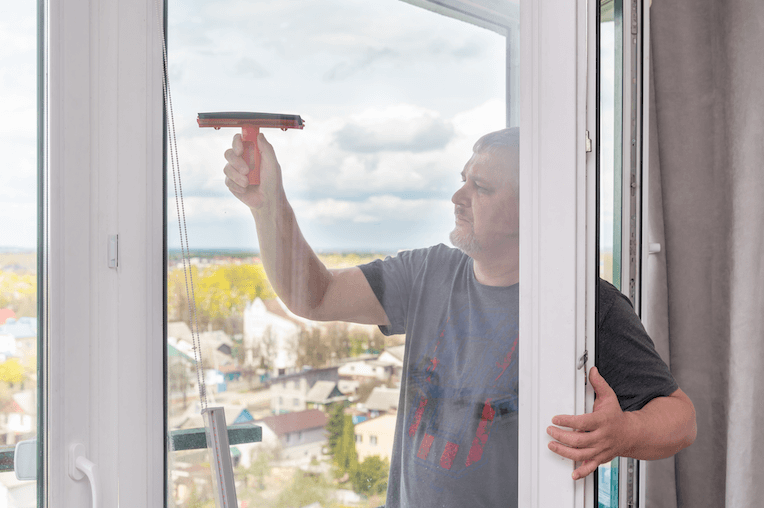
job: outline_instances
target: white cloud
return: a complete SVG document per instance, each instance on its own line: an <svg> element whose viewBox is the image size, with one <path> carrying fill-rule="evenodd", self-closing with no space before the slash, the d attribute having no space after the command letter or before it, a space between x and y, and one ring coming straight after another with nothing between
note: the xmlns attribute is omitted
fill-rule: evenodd
<svg viewBox="0 0 764 508"><path fill-rule="evenodd" d="M343 127L334 134L339 147L348 152L371 153L386 151L424 152L444 148L450 141L454 133L454 128L451 123L441 118L438 112L413 105L403 104L397 104L382 108L371 108L358 115L351 116Z"/></svg>
<svg viewBox="0 0 764 508"><path fill-rule="evenodd" d="M412 105L400 104L386 108L369 108L348 117L334 117L324 120L307 120L305 131L280 133L271 130L265 133L274 146L282 167L287 190L300 196L345 197L382 193L412 194L448 199L458 186L461 169L471 155L474 142L485 133L502 128L504 124L503 102L492 99L475 108L458 113L453 118L443 119L439 112ZM370 145L384 146L384 143L403 145L405 140L415 136L429 125L447 125L454 129L441 149L416 152L412 151L348 152L341 143L335 142L339 134L364 123L371 138Z"/></svg>
<svg viewBox="0 0 764 508"><path fill-rule="evenodd" d="M297 200L292 202L299 221L301 217L311 221L316 221L322 224L340 224L344 222L363 223L371 223L426 220L433 217L450 216L453 212L453 205L450 201L441 199L403 199L399 197L390 195L379 195L370 197L362 201L337 200L329 198L316 201Z"/></svg>

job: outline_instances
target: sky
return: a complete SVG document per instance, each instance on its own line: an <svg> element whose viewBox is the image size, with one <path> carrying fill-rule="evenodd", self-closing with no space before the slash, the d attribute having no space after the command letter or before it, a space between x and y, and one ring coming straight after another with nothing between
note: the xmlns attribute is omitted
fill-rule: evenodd
<svg viewBox="0 0 764 508"><path fill-rule="evenodd" d="M264 130L282 166L285 188L304 235L316 250L391 251L448 242L448 233L453 227L453 205L449 200L460 184L460 173L478 136L506 126L506 41L503 35L395 0L282 0L278 2L247 0L169 0L168 36L170 83L189 244L191 248L258 249L253 222L248 210L224 186L223 155L237 129L199 129L196 124L197 112L244 111L300 114L305 121L305 130ZM0 247L36 247L36 35L35 6L26 2L3 2L0 11L0 148ZM171 249L179 246L177 213L169 175L168 214L168 242ZM612 213L612 198L603 201L603 224Z"/></svg>
<svg viewBox="0 0 764 508"><path fill-rule="evenodd" d="M36 103L36 3L3 1L0 5L0 120L0 200L0 247L36 248L37 240L36 213L36 181L37 165L36 126L37 122Z"/></svg>

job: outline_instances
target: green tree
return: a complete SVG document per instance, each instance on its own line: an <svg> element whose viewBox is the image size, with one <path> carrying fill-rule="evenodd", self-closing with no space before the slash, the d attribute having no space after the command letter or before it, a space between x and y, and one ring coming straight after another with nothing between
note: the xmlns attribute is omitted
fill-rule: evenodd
<svg viewBox="0 0 764 508"><path fill-rule="evenodd" d="M344 411L345 407L344 403L336 402L329 406L328 410L329 416L325 429L327 436L329 455L334 456L341 440L344 428Z"/></svg>
<svg viewBox="0 0 764 508"><path fill-rule="evenodd" d="M244 469L243 465L239 467L239 474L243 476L246 489L250 487L250 478L254 479L256 489L261 490L265 490L265 477L271 473L271 466L272 454L262 451L254 455L254 456L249 467Z"/></svg>
<svg viewBox="0 0 764 508"><path fill-rule="evenodd" d="M378 327L374 327L372 334L369 340L369 352L376 354L380 354L385 349L386 343L386 338L382 332L380 331Z"/></svg>
<svg viewBox="0 0 764 508"><path fill-rule="evenodd" d="M17 317L32 317L36 316L36 301L37 278L34 273L20 273L0 271L0 309L5 308L9 308L13 310Z"/></svg>
<svg viewBox="0 0 764 508"><path fill-rule="evenodd" d="M351 415L344 415L344 422L342 434L334 455L334 462L336 469L336 476L341 477L347 473L351 479L357 469L358 463L357 454L355 446L355 440L354 427Z"/></svg>
<svg viewBox="0 0 764 508"><path fill-rule="evenodd" d="M185 506L188 508L215 508L215 501L212 499L208 499L204 496L198 492L196 483L194 483L188 498Z"/></svg>
<svg viewBox="0 0 764 508"><path fill-rule="evenodd" d="M324 506L327 505L329 486L326 480L321 475L310 475L298 470L295 474L289 487L281 492L275 505L278 508L300 508L318 502Z"/></svg>
<svg viewBox="0 0 764 508"><path fill-rule="evenodd" d="M189 278L181 267L168 272L168 316L170 320L184 321L191 326L188 305L188 296L191 292L191 278L193 278L193 290L196 298L197 316L200 328L204 329L210 324L216 329L222 329L230 334L241 333L243 311L247 303L258 297L262 299L273 299L275 295L267 279L264 269L261 264L246 264L240 265L229 264L207 267L200 272L196 266L190 266Z"/></svg>
<svg viewBox="0 0 764 508"><path fill-rule="evenodd" d="M330 353L333 358L340 359L351 357L351 343L347 323L343 322L331 322L326 328L326 341L330 349Z"/></svg>
<svg viewBox="0 0 764 508"><path fill-rule="evenodd" d="M355 472L352 476L353 490L359 494L370 495L381 494L386 493L389 470L389 462L387 458L383 459L377 456L372 456L366 458L363 462L359 464Z"/></svg>
<svg viewBox="0 0 764 508"><path fill-rule="evenodd" d="M0 381L6 383L12 387L15 386L20 386L23 382L25 377L24 374L24 369L19 360L15 358L12 358L0 364Z"/></svg>
<svg viewBox="0 0 764 508"><path fill-rule="evenodd" d="M307 365L316 368L320 368L327 364L330 358L329 346L324 341L319 328L314 328L311 330L301 330L298 340L298 366Z"/></svg>

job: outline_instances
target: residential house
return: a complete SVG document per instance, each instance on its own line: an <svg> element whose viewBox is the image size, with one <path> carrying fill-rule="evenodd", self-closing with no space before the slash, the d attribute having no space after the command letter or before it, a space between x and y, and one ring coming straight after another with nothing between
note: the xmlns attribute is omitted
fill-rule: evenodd
<svg viewBox="0 0 764 508"><path fill-rule="evenodd" d="M15 357L17 352L16 341L15 337L12 334L0 334L0 362L3 362L12 357Z"/></svg>
<svg viewBox="0 0 764 508"><path fill-rule="evenodd" d="M389 365L392 370L392 376L396 381L400 382L403 368L403 364L405 349L405 345L387 347L379 356L377 360L380 364Z"/></svg>
<svg viewBox="0 0 764 508"><path fill-rule="evenodd" d="M318 324L302 318L289 311L280 299L261 300L259 297L246 305L243 317L243 346L245 350L245 366L258 367L261 363L270 366L272 376L280 376L297 370L297 346L301 332L313 329Z"/></svg>
<svg viewBox="0 0 764 508"><path fill-rule="evenodd" d="M271 404L271 411L275 414L290 412L302 411L308 408L307 401L308 391L319 381L329 381L335 383L339 382L338 366L315 369L308 369L295 373L277 377L273 379L270 386Z"/></svg>
<svg viewBox="0 0 764 508"><path fill-rule="evenodd" d="M395 430L396 420L396 415L392 414L387 414L361 422L355 425L354 429L355 437L355 444L359 462L370 456L377 456L391 460Z"/></svg>
<svg viewBox="0 0 764 508"><path fill-rule="evenodd" d="M309 408L313 408L325 411L328 405L332 403L347 400L347 398L339 389L338 382L318 380L308 392L306 396L306 403Z"/></svg>
<svg viewBox="0 0 764 508"><path fill-rule="evenodd" d="M7 318L4 324L0 326L0 335L10 335L14 337L16 341L16 354L20 357L29 357L37 355L37 318L31 317L21 317L16 319L12 318Z"/></svg>
<svg viewBox="0 0 764 508"><path fill-rule="evenodd" d="M326 414L317 409L309 409L304 411L276 415L264 418L256 423L262 427L262 444L265 449L278 447L280 461L287 461L297 465L309 464L313 459L319 459L323 453L323 449L327 442L325 428L328 418Z"/></svg>
<svg viewBox="0 0 764 508"><path fill-rule="evenodd" d="M200 332L198 335L201 347L201 355L204 364L219 371L222 366L233 363L233 342L229 336L222 330L208 331ZM185 322L168 322L168 342L191 358L195 358L193 349L194 339L192 331Z"/></svg>
<svg viewBox="0 0 764 508"><path fill-rule="evenodd" d="M339 373L342 378L360 381L375 379L382 381L387 381L392 374L392 366L386 363L380 363L375 356L374 358L365 360L351 361L346 363L339 367Z"/></svg>
<svg viewBox="0 0 764 508"><path fill-rule="evenodd" d="M375 418L381 415L397 412L399 402L400 392L400 388L389 388L382 386L374 388L369 396L363 405L371 418Z"/></svg>
<svg viewBox="0 0 764 508"><path fill-rule="evenodd" d="M0 410L0 440L7 444L11 445L21 440L30 438L36 434L37 396L36 390L25 390L13 394L10 400L5 403Z"/></svg>

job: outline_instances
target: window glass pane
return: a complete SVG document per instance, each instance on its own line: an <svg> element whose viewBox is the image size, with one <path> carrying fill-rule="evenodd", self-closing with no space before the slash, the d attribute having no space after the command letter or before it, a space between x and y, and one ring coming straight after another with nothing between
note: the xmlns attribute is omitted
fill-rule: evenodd
<svg viewBox="0 0 764 508"><path fill-rule="evenodd" d="M169 71L184 197L182 209L176 202L172 175L168 175L168 428L171 433L202 427L191 331L198 323L209 406L224 405L227 425L260 425L263 441L231 446L237 494L241 506L377 506L384 505L395 438L408 457L406 475L429 474L427 485L448 485L456 499L467 492L452 487L490 468L508 477L490 484L516 489L516 459L508 466L506 456L516 457L517 425L517 162L517 130L498 138L511 147L487 149L467 168L475 142L485 134L517 123L517 98L509 84L517 82L517 3L511 3L515 26L500 33L485 28L486 22L469 23L396 0L365 2L346 0L235 3L224 1L169 0L168 27ZM472 271L472 261L452 248L435 248L425 289L405 286L425 300L440 283L435 274L447 267L455 281L476 286L478 315L448 307L448 301L422 304L433 320L407 340L401 317L390 308L379 309L396 320L384 333L376 324L377 315L353 314L351 307L380 301L364 272L360 272L361 296L354 289L338 297L348 312L303 317L299 302L279 300L288 290L274 273L304 251L290 242L289 256L268 256L249 209L226 189L223 154L240 128L199 129L197 113L244 111L301 115L304 129L261 129L278 156L284 192L300 226L288 233L289 242L302 235L328 269L345 269L390 257L423 269L422 247L450 243L451 230L457 230L457 243L485 262L501 257L502 276L486 279ZM202 451L169 453L169 505L189 506L213 500L209 459ZM197 314L189 307L179 239L187 232ZM294 266L287 276L290 288L306 280L310 264ZM476 244L499 255L475 254ZM262 185L274 178L263 166ZM178 215L185 216L187 227L179 231ZM477 211L477 203L500 203ZM405 275L403 268L381 278ZM459 219L454 223L455 202L460 206Z"/></svg>
<svg viewBox="0 0 764 508"><path fill-rule="evenodd" d="M3 2L0 9L0 116L3 120L0 130L0 241L0 448L11 459L14 445L19 441L36 437L38 412L37 401L37 247L38 243L37 166L37 25L35 2ZM36 481L17 481L12 462L0 470L0 506L37 507L37 490Z"/></svg>
<svg viewBox="0 0 764 508"><path fill-rule="evenodd" d="M599 55L600 59L599 85L600 125L600 243L600 276L620 289L621 285L621 242L622 164L622 109L623 88L622 77L623 69L622 16L622 0L601 0L600 35Z"/></svg>
<svg viewBox="0 0 764 508"><path fill-rule="evenodd" d="M600 151L599 156L599 225L599 276L621 289L621 263L622 249L621 233L622 195L622 162L623 82L622 0L600 0L599 49L599 126ZM597 501L599 508L617 508L619 495L619 458L615 457L610 463L599 466L597 473L598 494Z"/></svg>

